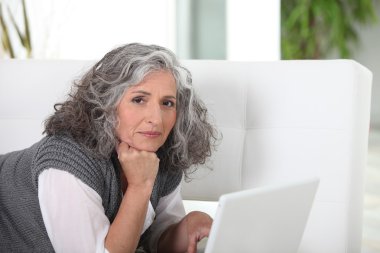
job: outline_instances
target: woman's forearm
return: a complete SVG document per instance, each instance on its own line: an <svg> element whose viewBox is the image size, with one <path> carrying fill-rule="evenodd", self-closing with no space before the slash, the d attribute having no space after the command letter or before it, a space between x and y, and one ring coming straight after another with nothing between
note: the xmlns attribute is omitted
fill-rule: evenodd
<svg viewBox="0 0 380 253"><path fill-rule="evenodd" d="M112 253L132 253L136 250L143 227L151 194L155 181L159 166L159 160L157 156L154 152L141 151L136 149L125 142L121 142L117 148L118 158L122 168L122 173L127 182L127 187L117 214L109 229L105 242L106 249Z"/></svg>
<svg viewBox="0 0 380 253"><path fill-rule="evenodd" d="M211 217L205 213L196 211L193 211L188 214L178 223L172 225L167 228L161 236L159 240L158 247L158 252L167 253L195 253L197 249L197 242L203 238L208 236L209 234L212 223Z"/></svg>
<svg viewBox="0 0 380 253"><path fill-rule="evenodd" d="M127 252L135 252L141 233L145 219L150 197L152 190L152 186L144 187L130 187L126 190L117 214L109 229L105 242L105 247L110 253Z"/></svg>
<svg viewBox="0 0 380 253"><path fill-rule="evenodd" d="M159 253L172 253L185 252L186 250L187 241L187 237L182 237L182 238L178 235L182 234L177 230L180 229L179 224L179 222L168 227L162 234L159 240L157 251Z"/></svg>

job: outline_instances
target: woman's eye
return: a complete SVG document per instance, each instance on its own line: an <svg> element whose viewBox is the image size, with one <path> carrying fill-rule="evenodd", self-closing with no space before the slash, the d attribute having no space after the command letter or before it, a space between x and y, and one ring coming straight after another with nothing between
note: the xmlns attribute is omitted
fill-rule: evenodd
<svg viewBox="0 0 380 253"><path fill-rule="evenodd" d="M144 102L144 99L141 97L136 97L132 99L132 102L135 103L140 104Z"/></svg>
<svg viewBox="0 0 380 253"><path fill-rule="evenodd" d="M164 101L163 104L164 105L168 107L175 107L175 103L172 101Z"/></svg>

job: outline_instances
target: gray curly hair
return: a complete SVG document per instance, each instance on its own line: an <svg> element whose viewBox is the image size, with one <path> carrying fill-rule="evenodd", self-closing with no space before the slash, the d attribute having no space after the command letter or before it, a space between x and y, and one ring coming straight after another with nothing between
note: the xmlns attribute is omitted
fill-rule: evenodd
<svg viewBox="0 0 380 253"><path fill-rule="evenodd" d="M55 104L55 113L45 121L45 134L50 135L63 134L71 136L95 157L110 158L119 142L115 130L118 123L116 109L126 89L141 82L145 76L153 71L165 70L171 72L176 80L177 90L177 120L165 143L157 152L160 159L160 166L170 170L187 172L192 165L203 164L210 155L217 138L216 129L209 123L207 110L202 102L193 91L191 75L187 69L181 66L172 52L165 48L159 46L134 43L119 47L109 52L98 62L79 80L75 82L67 100L62 103Z"/></svg>

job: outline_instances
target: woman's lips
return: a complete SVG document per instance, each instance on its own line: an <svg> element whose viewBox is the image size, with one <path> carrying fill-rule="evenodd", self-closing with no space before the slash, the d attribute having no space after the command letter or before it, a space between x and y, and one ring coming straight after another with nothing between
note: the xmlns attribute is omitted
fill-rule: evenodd
<svg viewBox="0 0 380 253"><path fill-rule="evenodd" d="M158 137L161 135L161 132L153 131L141 131L140 134L145 135L143 136L151 138Z"/></svg>

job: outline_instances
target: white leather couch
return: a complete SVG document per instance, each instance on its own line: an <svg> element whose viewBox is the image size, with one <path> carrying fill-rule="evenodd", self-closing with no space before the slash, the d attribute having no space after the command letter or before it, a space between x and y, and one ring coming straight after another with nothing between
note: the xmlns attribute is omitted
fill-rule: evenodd
<svg viewBox="0 0 380 253"><path fill-rule="evenodd" d="M217 127L223 135L223 139L208 164L213 170L202 168L192 175L195 179L189 184L184 184L183 193L184 199L197 200L217 200L221 194L238 190L313 176L321 178L320 184L299 251L307 253L327 253L360 252L362 225L363 179L365 169L369 124L370 98L372 75L368 69L351 60L251 62L205 61L183 61L193 74L193 82L196 90L206 103ZM94 62L83 61L9 60L0 60L0 153L27 147L41 138L42 122L53 110L53 104L63 99L68 91L72 80L77 77Z"/></svg>

